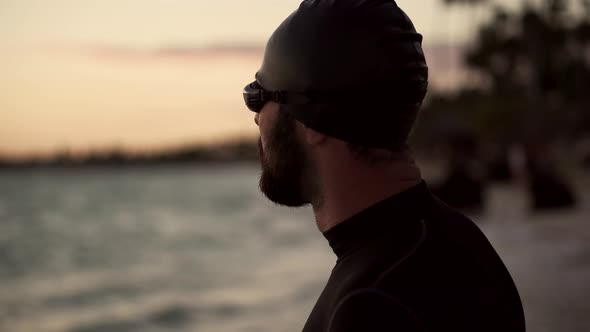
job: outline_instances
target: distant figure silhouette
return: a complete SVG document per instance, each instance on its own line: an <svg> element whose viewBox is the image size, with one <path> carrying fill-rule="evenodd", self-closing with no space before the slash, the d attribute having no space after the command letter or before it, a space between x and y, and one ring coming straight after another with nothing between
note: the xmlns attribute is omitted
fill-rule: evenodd
<svg viewBox="0 0 590 332"><path fill-rule="evenodd" d="M482 212L485 206L485 199L484 195L485 185L482 167L478 157L478 144L476 139L473 135L466 133L458 133L449 139L449 168L443 181L436 187L432 189L433 193L450 206L464 211L475 212Z"/></svg>
<svg viewBox="0 0 590 332"><path fill-rule="evenodd" d="M486 167L487 179L492 182L498 182L507 183L513 180L513 176L510 164L509 157L509 152L507 148L499 146L491 150L486 151L485 162Z"/></svg>
<svg viewBox="0 0 590 332"><path fill-rule="evenodd" d="M534 210L543 210L559 208L568 208L576 205L576 198L570 186L559 174L551 155L548 147L544 144L530 144L526 152L526 173L528 180L528 187L531 197L531 208Z"/></svg>

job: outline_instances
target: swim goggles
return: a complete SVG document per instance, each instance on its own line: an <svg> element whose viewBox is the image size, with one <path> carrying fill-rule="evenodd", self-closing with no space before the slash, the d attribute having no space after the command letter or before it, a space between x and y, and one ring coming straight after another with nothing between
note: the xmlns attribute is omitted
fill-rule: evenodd
<svg viewBox="0 0 590 332"><path fill-rule="evenodd" d="M279 91L266 91L258 82L254 81L246 86L243 91L243 96L246 106L252 111L258 113L261 111L266 102L272 101L281 104L308 104L311 100L308 96L298 93Z"/></svg>

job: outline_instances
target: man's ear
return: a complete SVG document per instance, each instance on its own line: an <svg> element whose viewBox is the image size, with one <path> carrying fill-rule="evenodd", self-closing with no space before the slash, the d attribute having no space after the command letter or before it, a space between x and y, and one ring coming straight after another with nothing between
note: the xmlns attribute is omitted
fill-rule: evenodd
<svg viewBox="0 0 590 332"><path fill-rule="evenodd" d="M304 125L303 126L303 135L305 140L307 144L314 146L320 145L324 143L327 140L328 136L317 131Z"/></svg>

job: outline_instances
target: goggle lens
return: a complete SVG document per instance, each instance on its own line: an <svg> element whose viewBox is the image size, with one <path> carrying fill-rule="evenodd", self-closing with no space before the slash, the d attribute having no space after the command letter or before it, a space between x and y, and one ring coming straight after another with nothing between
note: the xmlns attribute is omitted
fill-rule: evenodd
<svg viewBox="0 0 590 332"><path fill-rule="evenodd" d="M246 86L243 91L243 96L245 103L249 110L258 113L262 110L266 102L263 97L264 91L260 85L256 81L247 85Z"/></svg>

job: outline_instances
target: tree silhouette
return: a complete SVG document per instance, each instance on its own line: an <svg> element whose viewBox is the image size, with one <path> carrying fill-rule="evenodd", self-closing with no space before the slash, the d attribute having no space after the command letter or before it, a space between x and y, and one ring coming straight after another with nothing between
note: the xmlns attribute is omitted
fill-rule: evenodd
<svg viewBox="0 0 590 332"><path fill-rule="evenodd" d="M469 127L486 138L497 139L508 137L519 140L529 136L542 137L547 140L558 138L573 139L590 132L590 0L580 0L579 4L583 11L573 12L572 1L560 0L544 0L541 6L534 6L525 0L520 11L511 12L501 7L496 7L490 21L481 26L474 41L463 56L467 67L481 78L479 85L473 85L453 96L433 96L426 108L426 123L437 124L436 114L447 117L451 113L463 119ZM481 0L443 0L449 4L478 4L486 2Z"/></svg>

